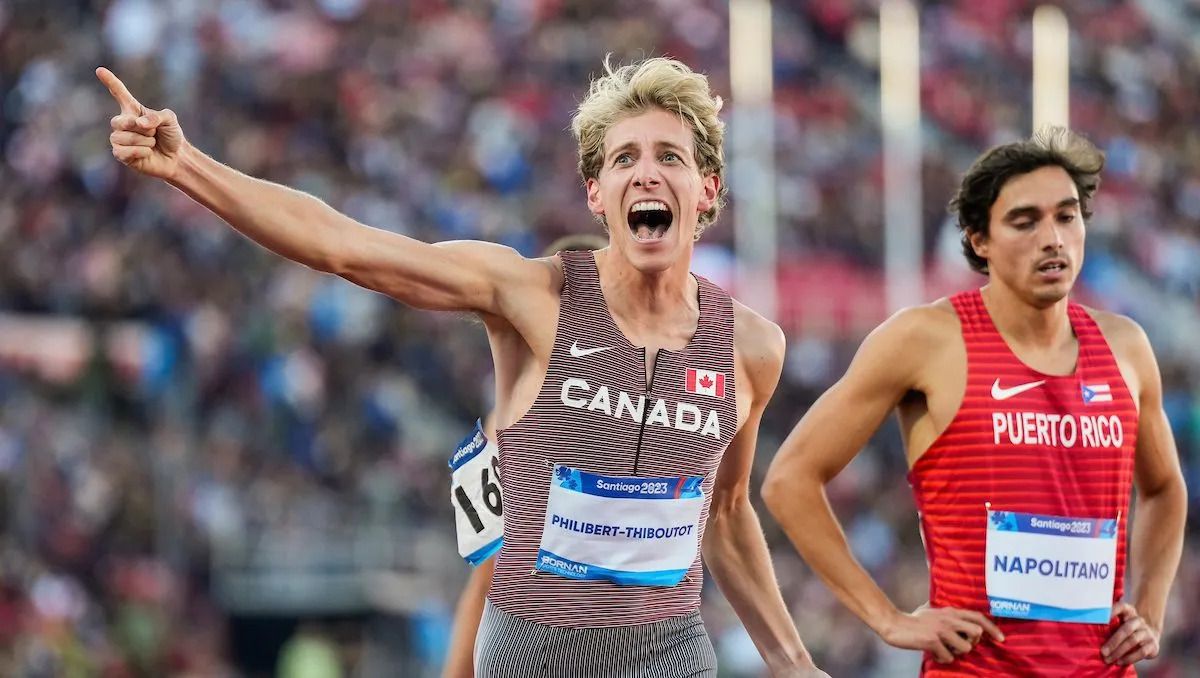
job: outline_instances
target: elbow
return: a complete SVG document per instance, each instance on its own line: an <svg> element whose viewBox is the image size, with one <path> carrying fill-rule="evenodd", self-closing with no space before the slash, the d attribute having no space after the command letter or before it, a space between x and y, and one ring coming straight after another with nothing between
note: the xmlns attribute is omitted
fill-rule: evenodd
<svg viewBox="0 0 1200 678"><path fill-rule="evenodd" d="M1186 483L1181 472L1172 474L1162 482L1151 488L1140 488L1138 493L1143 501L1159 503L1170 506L1178 513L1182 513L1186 518L1186 513L1188 501L1188 492Z"/></svg>
<svg viewBox="0 0 1200 678"><path fill-rule="evenodd" d="M768 471L763 481L760 492L764 505L773 516L777 517L786 512L789 493L794 492L794 488L789 487L787 480L776 465L772 465Z"/></svg>
<svg viewBox="0 0 1200 678"><path fill-rule="evenodd" d="M739 487L728 491L715 493L709 508L709 523L723 526L736 523L734 518L740 511L748 509L753 510L749 496L749 484L744 484Z"/></svg>
<svg viewBox="0 0 1200 678"><path fill-rule="evenodd" d="M777 520L783 516L795 513L798 509L798 503L807 496L814 496L820 493L822 484L812 473L796 464L785 465L777 462L771 465L763 481L760 491L765 507Z"/></svg>
<svg viewBox="0 0 1200 678"><path fill-rule="evenodd" d="M318 245L313 251L309 261L303 262L309 267L319 272L338 276L353 282L356 278L357 268L348 248L344 242L339 243L339 239L335 237L322 238Z"/></svg>
<svg viewBox="0 0 1200 678"><path fill-rule="evenodd" d="M1187 484L1182 471L1178 466L1169 471L1144 477L1135 477L1135 487L1139 498L1143 500L1160 500L1164 503L1173 505L1180 504L1186 506L1188 494Z"/></svg>
<svg viewBox="0 0 1200 678"><path fill-rule="evenodd" d="M314 209L313 212L324 216L310 225L310 246L307 250L305 259L301 262L318 272L335 275L353 281L362 275L363 269L369 266L372 245L365 240L370 229L343 217L322 201L312 198L318 202L321 209Z"/></svg>

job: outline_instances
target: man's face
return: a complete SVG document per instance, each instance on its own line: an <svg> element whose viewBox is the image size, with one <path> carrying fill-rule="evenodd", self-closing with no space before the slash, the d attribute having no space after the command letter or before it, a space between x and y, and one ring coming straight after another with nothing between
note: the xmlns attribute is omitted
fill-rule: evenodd
<svg viewBox="0 0 1200 678"><path fill-rule="evenodd" d="M718 194L719 179L714 173L701 177L695 155L692 128L677 115L658 108L620 120L607 131L604 141L604 155L598 178L587 180L588 207L593 213L604 218L609 228L611 247L644 273L655 273L663 271L690 255L699 215L712 207Z"/></svg>
<svg viewBox="0 0 1200 678"><path fill-rule="evenodd" d="M1077 188L1068 173L1060 166L1045 166L1024 174L1013 176L1003 186L990 210L988 235L974 234L971 241L976 253L988 260L990 280L1003 284L1029 303L1040 308L1052 305L1068 295L1083 263L1085 230Z"/></svg>

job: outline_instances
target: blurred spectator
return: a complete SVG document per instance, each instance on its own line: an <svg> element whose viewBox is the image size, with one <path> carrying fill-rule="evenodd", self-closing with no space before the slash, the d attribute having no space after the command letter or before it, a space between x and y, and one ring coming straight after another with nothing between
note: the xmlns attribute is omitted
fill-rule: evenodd
<svg viewBox="0 0 1200 678"><path fill-rule="evenodd" d="M716 0L460 0L111 0L0 1L0 310L0 475L0 675L84 676L361 675L420 675L438 649L449 601L467 572L453 552L444 455L490 400L490 356L481 331L458 318L419 313L257 250L177 192L124 171L107 153L108 95L90 75L95 65L108 64L151 104L177 110L194 143L237 168L313 193L365 223L430 240L482 237L531 254L564 233L598 228L585 211L567 126L570 111L607 52L622 60L669 53L710 74L715 90L728 94L727 3ZM1080 296L1132 316L1147 326L1161 358L1167 409L1197 506L1200 501L1200 344L1200 90L1200 4L1162 0L1092 0L1070 4L1073 123L1109 152ZM774 3L776 131L780 205L781 319L792 340L785 376L763 426L760 465L816 396L844 369L864 330L880 320L881 197L876 0ZM970 283L942 208L965 164L984 147L1027 132L1032 0L922 2L925 223L931 294ZM896 600L912 608L924 600L926 569L896 432L883 433L830 491L859 556ZM916 657L884 647L833 599L768 523L782 586L807 642L832 675L914 675ZM1200 553L1193 521L1159 660L1145 665L1142 676L1198 674ZM244 627L243 619L282 613L303 620L344 612L367 615L358 651L338 637ZM730 675L755 675L759 660L712 588L704 610ZM728 262L733 215L705 235L706 261Z"/></svg>

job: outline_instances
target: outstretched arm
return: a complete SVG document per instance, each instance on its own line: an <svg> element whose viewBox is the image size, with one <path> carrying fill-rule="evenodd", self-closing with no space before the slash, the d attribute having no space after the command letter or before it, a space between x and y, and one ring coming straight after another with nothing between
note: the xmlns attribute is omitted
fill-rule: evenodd
<svg viewBox="0 0 1200 678"><path fill-rule="evenodd" d="M763 411L778 382L783 359L784 338L778 327L754 316L753 323L759 331L745 333L754 337L739 341L742 370L748 377L745 385L753 391L748 417L728 446L718 469L702 548L705 562L722 592L742 622L773 675L826 675L817 670L791 619L778 587L760 522L749 498L749 480L757 438L757 431Z"/></svg>
<svg viewBox="0 0 1200 678"><path fill-rule="evenodd" d="M99 68L97 74L119 105L120 113L111 120L111 151L121 162L143 174L165 180L207 208L249 238L280 255L323 272L332 273L418 308L483 312L506 317L516 310L508 300L525 285L549 285L553 273L545 263L526 260L510 248L482 242L458 242L433 245L356 222L311 195L243 174L211 158L188 144L174 111L149 109L136 100L122 82L107 69Z"/></svg>
<svg viewBox="0 0 1200 678"><path fill-rule="evenodd" d="M942 608L924 608L913 614L900 612L854 556L826 497L825 486L853 459L904 395L918 384L919 364L913 357L923 353L932 309L922 308L901 312L876 329L864 342L845 375L811 407L786 440L773 461L762 489L766 504L806 561L846 606L892 646L929 651L937 661L947 663L971 650L985 630L998 640L1003 638L995 625L979 612Z"/></svg>

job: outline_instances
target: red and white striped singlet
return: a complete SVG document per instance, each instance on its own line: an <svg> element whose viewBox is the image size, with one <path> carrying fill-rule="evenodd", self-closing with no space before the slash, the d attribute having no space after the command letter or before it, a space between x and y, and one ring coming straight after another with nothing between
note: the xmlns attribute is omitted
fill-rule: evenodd
<svg viewBox="0 0 1200 678"><path fill-rule="evenodd" d="M1069 320L1080 345L1075 372L1067 376L1046 375L1029 368L1013 354L989 317L979 290L957 294L951 299L960 319L967 352L967 384L963 402L953 421L908 473L918 507L931 577L931 604L989 612L985 588L986 502L993 510L1085 518L1119 518L1114 603L1122 598L1126 547L1126 527L1139 413L1111 351L1097 324L1083 307L1069 303ZM993 617L1007 638L1002 644L985 638L973 651L949 665L937 664L927 653L923 668L924 676L1133 676L1133 668L1105 664L1099 650L1117 625L1035 621ZM1070 445L1052 428L1071 417Z"/></svg>

